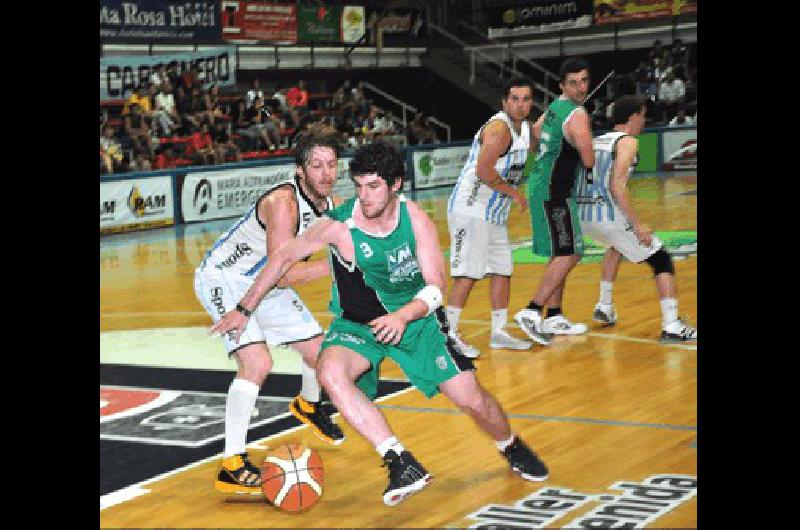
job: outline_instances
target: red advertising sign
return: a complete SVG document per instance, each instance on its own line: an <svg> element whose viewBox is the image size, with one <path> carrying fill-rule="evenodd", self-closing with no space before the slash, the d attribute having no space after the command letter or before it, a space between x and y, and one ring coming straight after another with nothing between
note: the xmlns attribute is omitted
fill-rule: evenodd
<svg viewBox="0 0 800 530"><path fill-rule="evenodd" d="M243 0L223 0L221 4L221 23L223 40L254 40L293 44L297 43L297 8L296 4L266 2Z"/></svg>

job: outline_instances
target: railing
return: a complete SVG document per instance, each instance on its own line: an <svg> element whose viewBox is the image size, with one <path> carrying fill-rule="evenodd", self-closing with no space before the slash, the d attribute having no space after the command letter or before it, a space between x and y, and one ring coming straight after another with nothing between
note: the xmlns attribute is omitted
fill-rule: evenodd
<svg viewBox="0 0 800 530"><path fill-rule="evenodd" d="M397 105L401 108L402 116L402 123L404 128L406 128L408 123L407 114L407 110L415 113L419 112L417 108L402 101L368 82L360 81L359 86L362 90L367 89L379 95L389 101ZM447 137L447 142L451 142L451 127L447 124L434 117L427 117L430 121L441 128L445 129Z"/></svg>
<svg viewBox="0 0 800 530"><path fill-rule="evenodd" d="M470 84L474 84L476 75L476 57L483 59L483 61L493 64L500 69L499 78L507 71L514 75L518 75L517 64L518 61L524 62L544 74L544 85L535 81L536 88L543 93L543 103L539 108L543 110L548 106L550 102L558 96L547 85L552 78L558 81L558 77L534 62L523 57L512 50L509 50L509 55L513 61L510 69L505 63L505 56L500 60L495 59L480 49L486 46L476 47L468 44L443 28L429 22L429 27L462 47L464 51L469 53L470 57Z"/></svg>

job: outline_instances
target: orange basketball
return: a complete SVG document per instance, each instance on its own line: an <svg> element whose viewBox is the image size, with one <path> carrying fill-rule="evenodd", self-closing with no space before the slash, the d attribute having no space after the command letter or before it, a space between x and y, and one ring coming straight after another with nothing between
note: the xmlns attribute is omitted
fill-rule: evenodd
<svg viewBox="0 0 800 530"><path fill-rule="evenodd" d="M265 459L261 467L262 489L267 500L274 505L289 513L298 513L311 507L317 502L322 494L322 488L324 480L324 472L322 459L317 452L309 448L293 444L285 444L270 452Z"/></svg>

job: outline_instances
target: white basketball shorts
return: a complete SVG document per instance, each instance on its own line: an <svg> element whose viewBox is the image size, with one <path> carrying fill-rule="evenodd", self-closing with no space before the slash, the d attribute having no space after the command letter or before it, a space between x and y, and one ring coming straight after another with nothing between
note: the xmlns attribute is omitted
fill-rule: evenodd
<svg viewBox="0 0 800 530"><path fill-rule="evenodd" d="M638 263L648 258L662 247L662 242L654 235L652 239L652 243L649 247L644 245L639 241L630 225L613 222L594 222L582 221L581 226L583 234L598 242L614 248L622 254L630 262Z"/></svg>
<svg viewBox="0 0 800 530"><path fill-rule="evenodd" d="M497 225L478 218L462 215L455 212L448 212L448 227L450 235L450 277L466 277L478 280L490 274L510 276L513 270L512 250L509 243L507 227L503 225Z"/></svg>
<svg viewBox="0 0 800 530"><path fill-rule="evenodd" d="M229 354L249 344L262 343L281 345L305 340L321 334L323 330L296 292L291 288L275 288L264 297L250 318L238 344L234 342L227 336L222 336ZM217 270L209 267L203 270L196 268L194 285L196 296L216 324L228 311L234 310L236 305L253 283L254 278Z"/></svg>

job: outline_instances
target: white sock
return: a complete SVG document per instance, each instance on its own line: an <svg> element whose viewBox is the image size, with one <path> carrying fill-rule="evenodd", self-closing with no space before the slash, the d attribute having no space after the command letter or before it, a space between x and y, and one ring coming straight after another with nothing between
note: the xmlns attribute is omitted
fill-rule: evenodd
<svg viewBox="0 0 800 530"><path fill-rule="evenodd" d="M502 309L494 310L491 313L491 325L492 333L503 330L507 322L508 314L507 308Z"/></svg>
<svg viewBox="0 0 800 530"><path fill-rule="evenodd" d="M445 311L448 322L449 328L452 333L456 333L457 331L461 313L463 308L459 308L451 306L446 306Z"/></svg>
<svg viewBox="0 0 800 530"><path fill-rule="evenodd" d="M229 387L226 406L225 421L225 446L223 457L228 457L245 452L246 438L251 416L260 387L252 382L243 379L235 378Z"/></svg>
<svg viewBox="0 0 800 530"><path fill-rule="evenodd" d="M383 458L389 450L394 450L397 455L399 455L405 450L403 446L397 439L395 436L391 436L385 440L377 445L376 448L377 451Z"/></svg>
<svg viewBox="0 0 800 530"><path fill-rule="evenodd" d="M301 390L300 395L307 401L314 403L318 403L320 400L320 389L315 370L306 364L305 360L301 359Z"/></svg>
<svg viewBox="0 0 800 530"><path fill-rule="evenodd" d="M613 282L601 281L600 284L600 294L599 303L607 305L612 305L612 296Z"/></svg>
<svg viewBox="0 0 800 530"><path fill-rule="evenodd" d="M677 299L671 298L665 298L660 301L662 316L662 328L666 328L666 326L678 319L678 306Z"/></svg>
<svg viewBox="0 0 800 530"><path fill-rule="evenodd" d="M516 436L513 432L510 437L506 440L500 441L495 441L495 443L498 449L502 452L506 450L513 442Z"/></svg>

